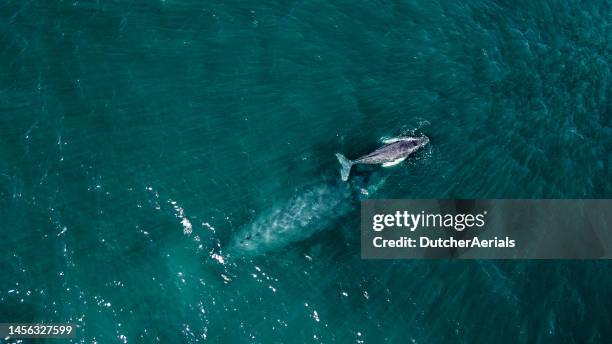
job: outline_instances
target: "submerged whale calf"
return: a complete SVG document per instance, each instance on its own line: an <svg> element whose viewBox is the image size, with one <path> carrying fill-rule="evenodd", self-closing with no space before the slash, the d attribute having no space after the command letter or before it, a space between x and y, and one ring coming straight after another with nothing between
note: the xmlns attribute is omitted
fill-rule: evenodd
<svg viewBox="0 0 612 344"><path fill-rule="evenodd" d="M348 159L340 153L335 153L341 165L341 177L343 181L349 180L348 179L352 166L356 164L380 164L384 167L393 166L403 161L411 154L420 148L424 146L429 142L429 138L425 136L420 137L402 137L394 138L383 141L385 145L372 152L357 159L353 160Z"/></svg>

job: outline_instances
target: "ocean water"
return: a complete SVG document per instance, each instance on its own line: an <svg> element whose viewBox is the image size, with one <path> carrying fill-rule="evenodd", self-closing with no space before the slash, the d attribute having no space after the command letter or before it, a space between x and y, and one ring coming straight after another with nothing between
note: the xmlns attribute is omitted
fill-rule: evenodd
<svg viewBox="0 0 612 344"><path fill-rule="evenodd" d="M612 339L612 269L607 261L366 261L359 258L359 199L371 198L612 198L612 3L608 1L223 1L0 1L0 11L0 322L73 322L79 325L76 343L493 343L602 343ZM348 183L341 183L334 152L353 158L377 148L382 138L409 134L430 136L429 146L393 168L357 168Z"/></svg>

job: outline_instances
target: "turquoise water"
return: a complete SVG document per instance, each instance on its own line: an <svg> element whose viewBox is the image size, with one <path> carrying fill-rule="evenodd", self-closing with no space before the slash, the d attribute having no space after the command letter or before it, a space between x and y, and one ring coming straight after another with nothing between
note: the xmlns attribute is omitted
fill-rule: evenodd
<svg viewBox="0 0 612 344"><path fill-rule="evenodd" d="M0 322L73 322L79 324L78 343L269 343L273 342L556 343L608 342L612 335L612 274L608 262L412 261L364 261L359 258L359 200L365 198L612 198L612 4L608 1L403 1L399 2L255 1L208 2L204 1L4 1L0 2L0 235ZM429 135L428 147L394 168L357 168L347 184L340 183L336 151L353 158L377 148L382 138L401 134ZM240 244L246 237L256 241L254 250L243 250Z"/></svg>

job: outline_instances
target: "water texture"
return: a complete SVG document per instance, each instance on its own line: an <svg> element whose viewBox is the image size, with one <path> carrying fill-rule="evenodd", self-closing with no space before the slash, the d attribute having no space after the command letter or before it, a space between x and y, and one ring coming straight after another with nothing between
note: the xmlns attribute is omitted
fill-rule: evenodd
<svg viewBox="0 0 612 344"><path fill-rule="evenodd" d="M363 261L359 253L359 200L365 198L612 198L612 5L610 1L199 1L0 1L0 322L74 322L80 326L76 343L304 343L601 343L612 339L612 274L609 262L411 261ZM353 159L378 147L381 139L403 134L426 134L431 144L393 168L357 167L348 183L340 183L335 152Z"/></svg>

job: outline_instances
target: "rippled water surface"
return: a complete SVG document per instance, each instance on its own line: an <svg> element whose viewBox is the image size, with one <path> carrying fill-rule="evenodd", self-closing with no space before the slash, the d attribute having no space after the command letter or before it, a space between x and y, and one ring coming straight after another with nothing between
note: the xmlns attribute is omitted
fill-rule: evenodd
<svg viewBox="0 0 612 344"><path fill-rule="evenodd" d="M73 322L79 325L77 342L90 343L268 343L275 342L456 343L608 343L612 335L612 274L608 262L412 261L363 261L359 253L359 200L365 198L612 198L612 4L608 1L339 1L20 1L0 0L0 7L0 322ZM353 158L379 147L381 139L401 134L428 135L431 144L401 164L387 169L357 167L348 183L340 182L336 151Z"/></svg>

